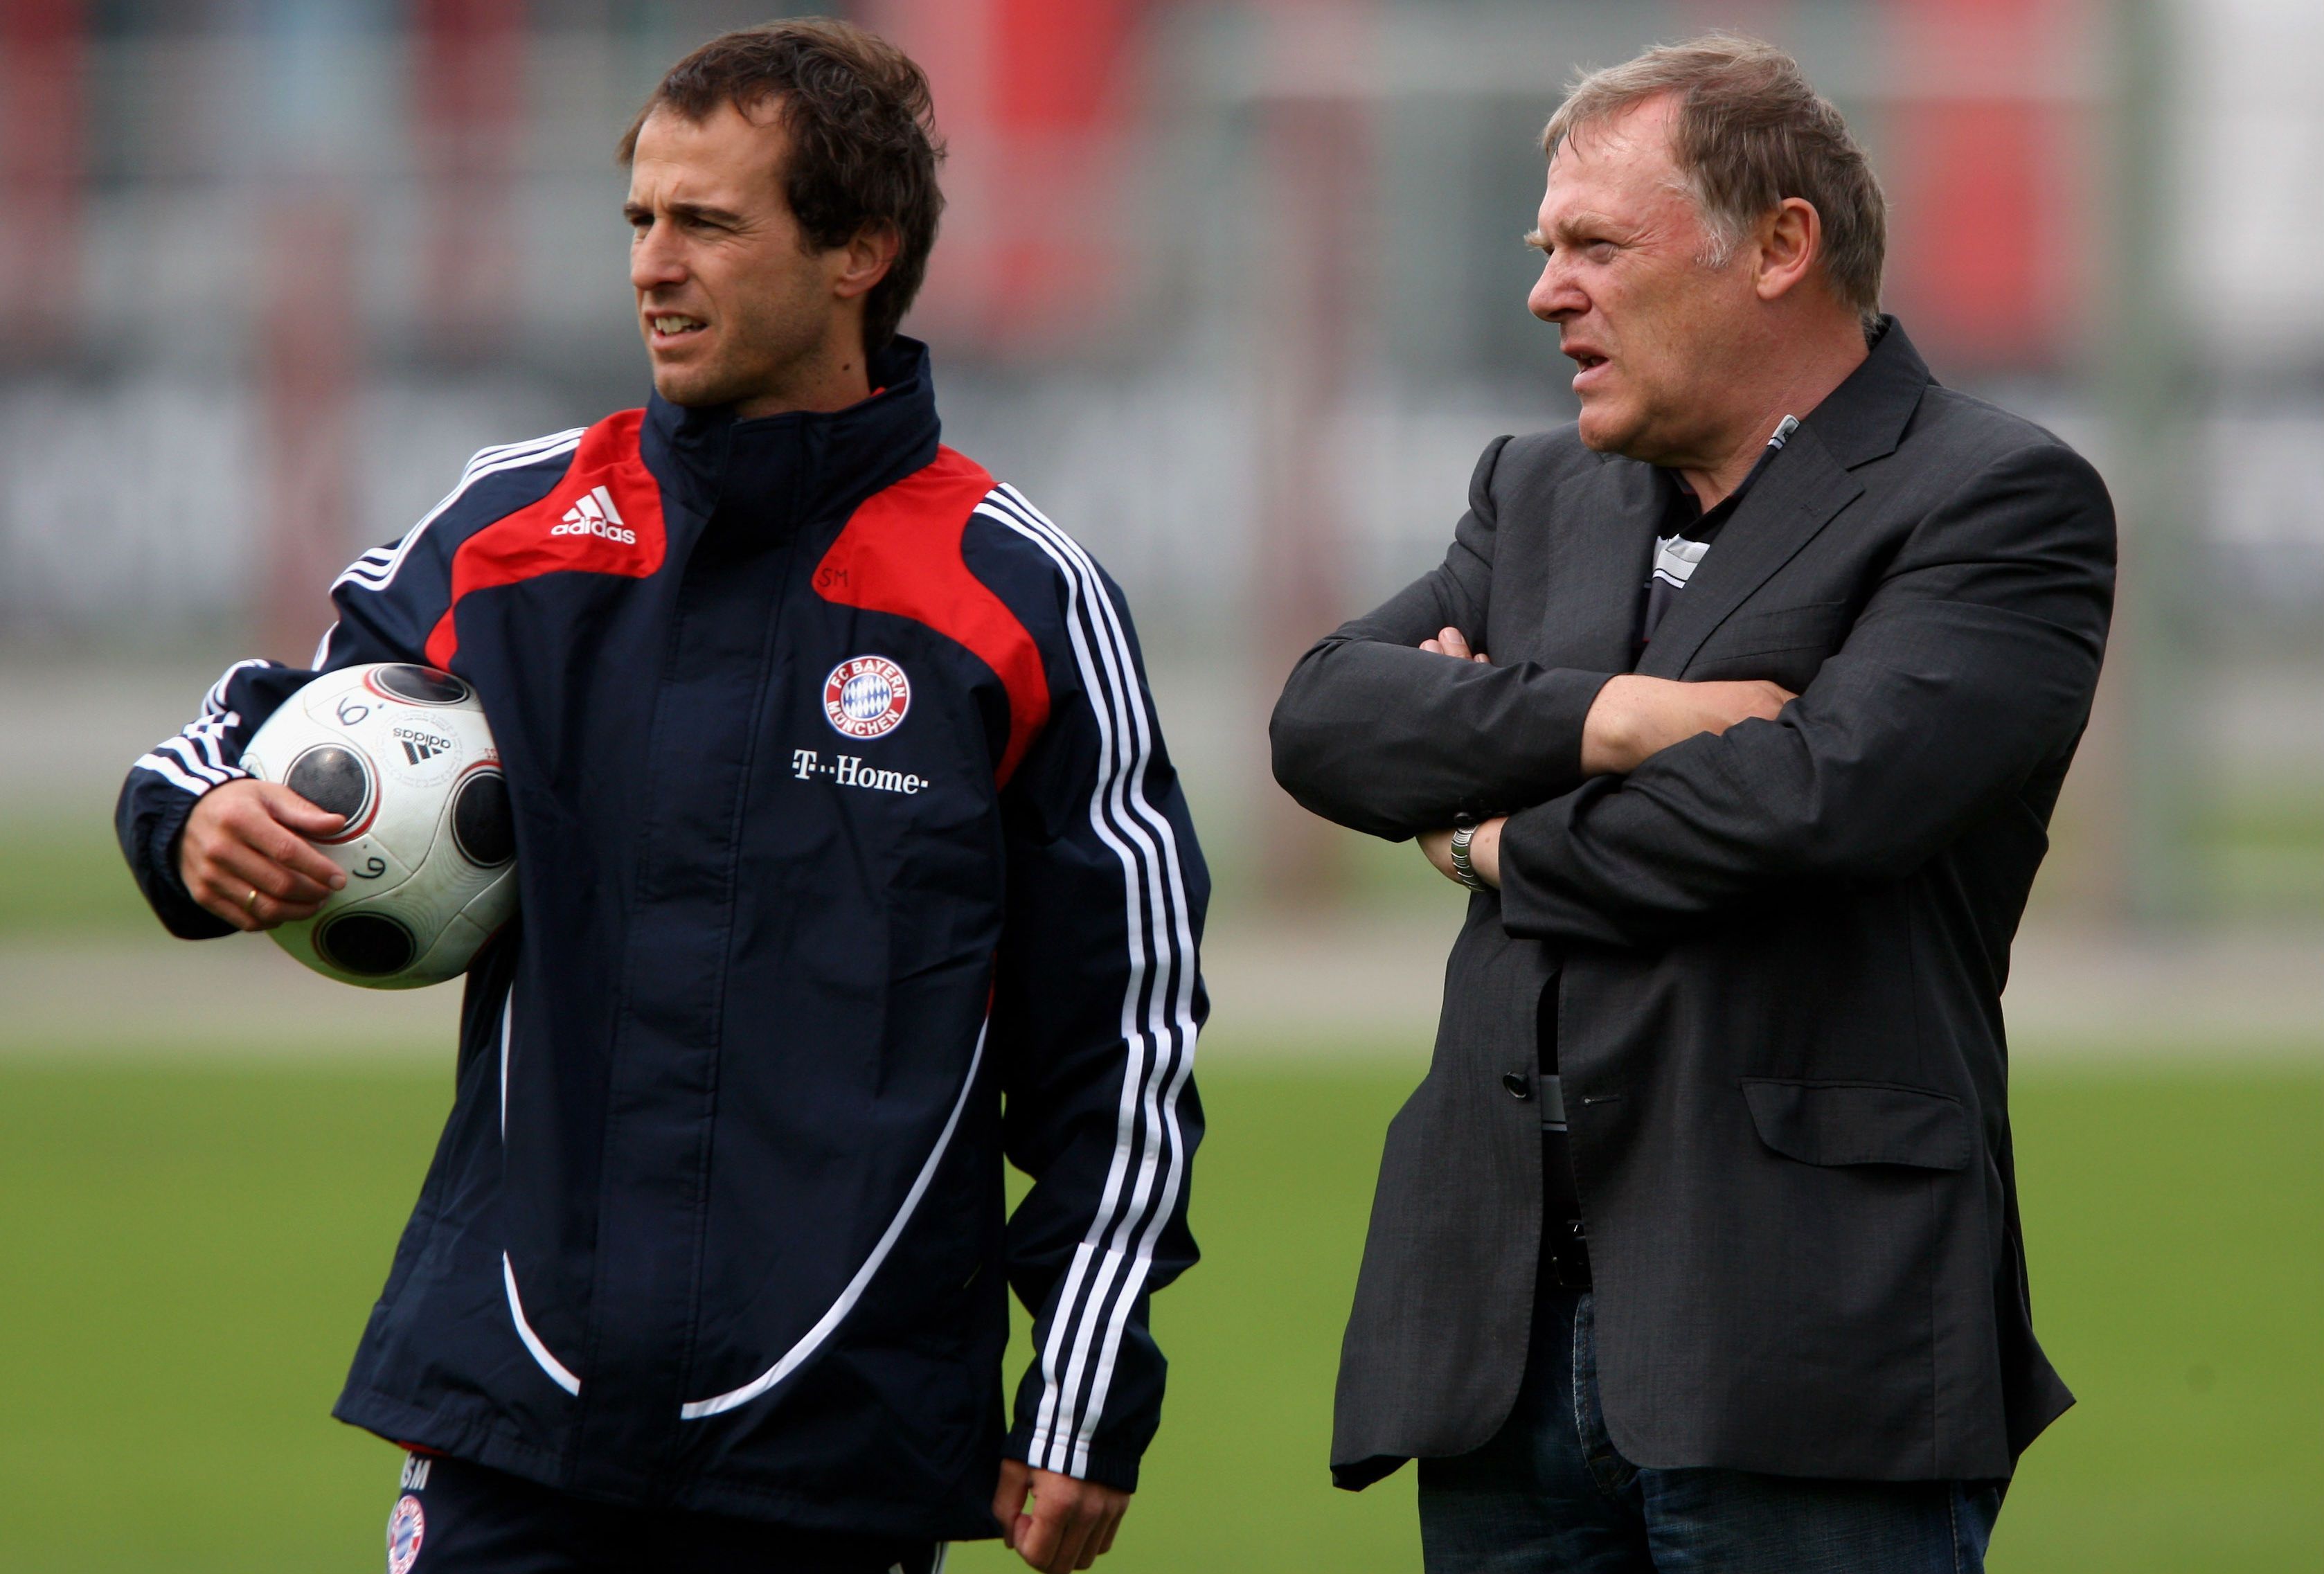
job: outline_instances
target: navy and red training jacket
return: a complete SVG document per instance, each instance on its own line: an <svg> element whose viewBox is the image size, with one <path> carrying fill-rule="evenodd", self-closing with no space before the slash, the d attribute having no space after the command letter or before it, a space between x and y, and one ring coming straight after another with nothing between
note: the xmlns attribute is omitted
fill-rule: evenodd
<svg viewBox="0 0 2324 1574"><path fill-rule="evenodd" d="M521 910L468 972L453 1110L335 1413L355 1426L596 1498L737 1514L805 1527L958 1539L994 1534L990 1505L1001 1455L1127 1489L1157 1422L1166 1364L1148 1332L1148 1295L1195 1260L1185 1217L1189 1161L1203 1128L1190 1069L1205 1004L1196 957L1208 884L1120 593L1084 551L1014 491L940 442L925 347L902 339L873 364L880 393L845 410L747 419L655 401L585 429L479 453L451 495L398 543L364 554L332 587L338 619L308 670L249 661L228 670L196 721L132 769L118 807L118 833L141 887L172 933L203 938L229 929L191 901L175 870L177 836L199 795L234 778L251 732L318 670L392 659L450 669L479 692L505 769L515 823ZM1009 1424L1000 1368L1009 1322L1003 1276L1034 1314L1034 1355ZM1003 1155L1034 1183L1004 1227Z"/></svg>

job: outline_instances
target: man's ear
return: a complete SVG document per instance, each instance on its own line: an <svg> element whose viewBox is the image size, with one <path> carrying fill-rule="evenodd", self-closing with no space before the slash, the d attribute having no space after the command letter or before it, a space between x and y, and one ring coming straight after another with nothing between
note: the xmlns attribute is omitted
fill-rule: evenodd
<svg viewBox="0 0 2324 1574"><path fill-rule="evenodd" d="M1754 278L1755 290L1762 300L1773 301L1791 292L1812 272L1821 253L1821 229L1820 215L1812 204L1800 198L1784 198L1759 222L1757 237L1758 258Z"/></svg>
<svg viewBox="0 0 2324 1574"><path fill-rule="evenodd" d="M879 220L863 226L849 242L835 251L833 286L840 299L854 299L868 293L886 277L900 251L901 238L894 225Z"/></svg>

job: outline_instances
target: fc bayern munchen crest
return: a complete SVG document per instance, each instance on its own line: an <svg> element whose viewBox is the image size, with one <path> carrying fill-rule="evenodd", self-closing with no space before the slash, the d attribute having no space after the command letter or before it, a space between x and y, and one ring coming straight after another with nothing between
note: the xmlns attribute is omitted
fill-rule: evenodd
<svg viewBox="0 0 2324 1574"><path fill-rule="evenodd" d="M425 1512L418 1497L406 1493L396 1504L388 1526L388 1574L410 1574L421 1548L425 1529Z"/></svg>
<svg viewBox="0 0 2324 1574"><path fill-rule="evenodd" d="M904 721L910 701L910 686L901 667L882 656L860 656L842 663L827 676L823 704L830 724L844 736L857 740L878 738L890 732Z"/></svg>

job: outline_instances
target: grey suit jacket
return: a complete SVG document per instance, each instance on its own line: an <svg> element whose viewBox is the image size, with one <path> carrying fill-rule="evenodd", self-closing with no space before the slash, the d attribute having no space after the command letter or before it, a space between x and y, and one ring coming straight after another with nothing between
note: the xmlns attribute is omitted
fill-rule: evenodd
<svg viewBox="0 0 2324 1574"><path fill-rule="evenodd" d="M2000 990L2053 803L2088 714L2111 611L2112 507L2093 469L2046 431L1938 384L1893 320L1866 362L1774 456L1655 634L1637 670L1670 679L1767 678L1801 695L1780 716L1674 745L1624 778L1582 775L1582 719L1607 677L1626 670L1659 510L1650 466L1585 450L1571 428L1489 446L1444 565L1309 650L1292 675L1272 720L1276 776L1310 810L1361 831L1398 839L1471 814L1507 813L1500 893L1476 896L1451 957L1433 1068L1390 1127L1339 1380L1333 1463L1342 1486L1363 1486L1411 1457L1456 1455L1486 1442L1507 1417L1524 1369L1541 1224L1539 1104L1512 1098L1504 1076L1536 1077L1536 1010L1552 990L1575 1176L1591 1242L1603 1409L1613 1442L1633 1463L1870 1479L1996 1478L2071 1398L2034 1340L2015 1193ZM1492 657L1486 667L1415 649L1448 623Z"/></svg>

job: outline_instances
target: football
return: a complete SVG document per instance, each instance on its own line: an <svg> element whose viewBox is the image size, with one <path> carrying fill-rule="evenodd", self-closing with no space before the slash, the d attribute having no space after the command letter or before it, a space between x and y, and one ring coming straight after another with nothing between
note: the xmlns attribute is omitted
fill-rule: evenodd
<svg viewBox="0 0 2324 1574"><path fill-rule="evenodd" d="M255 778L284 785L318 807L346 816L343 831L314 842L349 878L311 918L272 929L275 941L305 965L337 980L374 989L420 988L457 976L515 910L514 830L504 774L479 699L462 679L420 665L389 663L355 667L327 674L300 690L258 729L243 754L242 766Z"/></svg>

